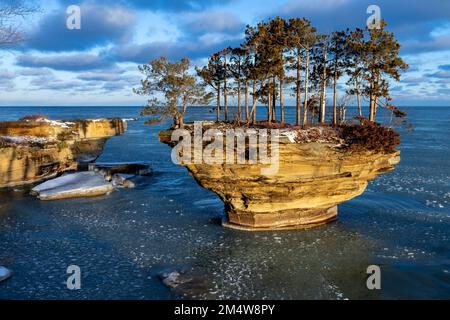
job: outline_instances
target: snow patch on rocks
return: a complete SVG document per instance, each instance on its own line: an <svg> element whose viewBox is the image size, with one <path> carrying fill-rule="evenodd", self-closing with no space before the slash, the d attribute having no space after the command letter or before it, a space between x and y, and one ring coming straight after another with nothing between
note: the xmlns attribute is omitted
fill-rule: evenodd
<svg viewBox="0 0 450 320"><path fill-rule="evenodd" d="M27 136L0 136L1 139L8 143L17 144L34 144L32 143L39 144L44 144L57 141L56 140L56 139L52 137L47 137Z"/></svg>
<svg viewBox="0 0 450 320"><path fill-rule="evenodd" d="M38 185L32 189L32 193L38 196L42 200L56 200L69 198L90 197L105 195L110 193L113 191L113 187L112 183L105 181L103 175L95 172L79 172L71 174L67 174L55 179L53 179Z"/></svg>
<svg viewBox="0 0 450 320"><path fill-rule="evenodd" d="M73 122L63 121L55 120L51 120L44 118L39 118L34 121L38 122L45 123L51 126L58 126L63 128L67 128L67 129L74 126L76 124Z"/></svg>

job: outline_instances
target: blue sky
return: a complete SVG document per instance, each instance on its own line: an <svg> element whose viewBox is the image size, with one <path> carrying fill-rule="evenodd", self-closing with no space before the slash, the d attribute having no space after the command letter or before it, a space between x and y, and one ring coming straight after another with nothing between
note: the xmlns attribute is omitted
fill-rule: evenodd
<svg viewBox="0 0 450 320"><path fill-rule="evenodd" d="M188 1L166 0L39 0L42 11L20 23L27 31L27 40L18 48L0 51L0 105L142 105L146 100L132 93L132 88L139 84L140 76L136 66L158 56L166 55L173 59L189 56L196 65L202 65L208 55L224 47L237 45L242 41L245 24L254 24L262 19L279 15L283 17L308 17L322 33L349 27L364 26L369 16L366 12L368 5L375 4L380 7L382 18L388 22L390 30L394 31L402 45L401 55L411 67L400 83L392 84L392 96L398 105L439 105L450 106L450 0L409 1L405 0L258 0L192 0ZM81 7L81 30L68 30L66 26L66 8L73 3ZM288 104L293 101L288 96Z"/></svg>

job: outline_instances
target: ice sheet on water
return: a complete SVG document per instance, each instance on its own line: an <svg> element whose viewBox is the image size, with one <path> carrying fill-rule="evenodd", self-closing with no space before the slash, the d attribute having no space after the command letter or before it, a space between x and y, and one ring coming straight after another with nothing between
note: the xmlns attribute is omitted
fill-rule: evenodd
<svg viewBox="0 0 450 320"><path fill-rule="evenodd" d="M102 175L98 173L92 172L78 172L76 173L64 175L58 178L54 179L48 181L38 185L31 190L35 192L40 192L58 189L58 190L62 191L64 190L78 188L82 187L87 188L101 186L109 183L105 181Z"/></svg>
<svg viewBox="0 0 450 320"><path fill-rule="evenodd" d="M64 198L66 194L68 198L76 195L83 196L89 196L93 191L97 194L103 193L104 194L112 190L112 183L105 181L104 177L100 173L92 172L78 172L76 173L64 175L58 178L47 181L33 188L31 192L38 194L41 199L50 198Z"/></svg>

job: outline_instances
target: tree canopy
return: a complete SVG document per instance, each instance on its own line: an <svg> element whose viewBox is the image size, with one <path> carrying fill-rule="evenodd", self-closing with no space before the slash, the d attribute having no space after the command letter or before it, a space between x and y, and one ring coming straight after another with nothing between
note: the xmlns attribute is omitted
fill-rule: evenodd
<svg viewBox="0 0 450 320"><path fill-rule="evenodd" d="M221 121L222 109L225 121L244 121L248 124L256 122L256 106L261 103L267 106L267 123L276 122L278 117L280 124L285 125L285 114L284 97L290 88L296 102L296 126L306 126L326 122L326 90L332 86L333 96L330 124L337 125L345 119L345 106L351 97L355 97L358 105L358 113L360 117L366 116L371 122L375 121L378 108L383 107L389 110L399 110L393 106L389 90L389 81L399 81L402 73L408 67L399 54L400 46L393 33L386 30L387 25L385 21L380 21L380 28L351 29L335 31L330 34L320 34L307 18L294 18L287 20L277 17L245 28L245 41L236 48L225 48L209 56L207 65L201 68L195 67L196 74L189 74L189 59L173 63L164 58L160 58L140 67L141 72L147 77L142 81L142 88L135 92L139 94L152 94L159 92L163 94L165 102L154 98L150 100L143 113L148 115L169 114L173 116L177 126L181 124L187 105L208 101L215 97L217 121ZM237 94L237 112L233 120L229 117L228 98ZM368 101L369 111L363 111L361 99ZM343 96L339 97L338 88L342 86L346 89L340 91ZM243 117L242 96L244 96L245 113ZM152 121L161 119L155 116ZM343 77L346 83L340 83Z"/></svg>

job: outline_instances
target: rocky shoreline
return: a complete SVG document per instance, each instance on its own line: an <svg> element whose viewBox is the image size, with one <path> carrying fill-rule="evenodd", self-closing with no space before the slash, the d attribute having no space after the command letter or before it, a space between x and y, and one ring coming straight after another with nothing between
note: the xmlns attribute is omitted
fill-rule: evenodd
<svg viewBox="0 0 450 320"><path fill-rule="evenodd" d="M5 188L33 184L56 176L64 172L77 170L82 165L96 160L102 152L106 142L110 137L123 134L127 127L127 122L118 118L69 121L51 120L44 118L4 122L0 122L0 188Z"/></svg>

